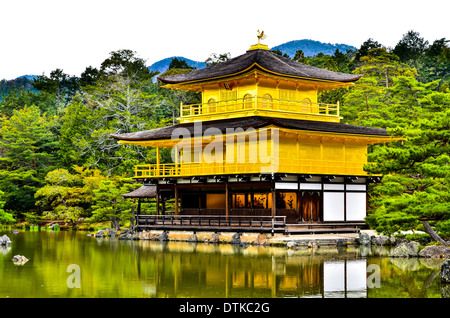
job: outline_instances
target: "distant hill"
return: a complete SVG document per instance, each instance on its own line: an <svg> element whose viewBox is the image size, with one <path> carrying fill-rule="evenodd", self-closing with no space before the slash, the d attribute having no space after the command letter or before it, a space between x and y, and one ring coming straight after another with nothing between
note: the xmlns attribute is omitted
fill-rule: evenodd
<svg viewBox="0 0 450 318"><path fill-rule="evenodd" d="M25 75L21 76L17 78L16 79L16 80L19 79L25 78L30 80L33 81L36 77L37 79L38 75Z"/></svg>
<svg viewBox="0 0 450 318"><path fill-rule="evenodd" d="M177 56L173 56L173 57L166 58L161 60L154 63L148 67L150 71L159 71L160 73L161 74L168 70L170 64L173 58L177 58L180 60L184 60L189 66L194 67L197 69L201 69L206 67L206 65L204 62L200 62L188 59L184 57Z"/></svg>
<svg viewBox="0 0 450 318"><path fill-rule="evenodd" d="M343 44L333 44L320 42L318 41L304 39L302 40L295 40L287 42L271 48L271 50L279 50L293 58L297 50L301 49L304 53L305 56L312 56L322 53L326 55L333 55L336 49L344 53L348 50L356 50L357 48L349 45Z"/></svg>
<svg viewBox="0 0 450 318"><path fill-rule="evenodd" d="M17 89L21 89L24 88L25 90L29 90L34 92L38 92L37 91L32 85L33 79L38 76L34 75L25 75L12 80L5 80L7 79L0 80L0 102L2 99L2 94L8 95L9 90Z"/></svg>

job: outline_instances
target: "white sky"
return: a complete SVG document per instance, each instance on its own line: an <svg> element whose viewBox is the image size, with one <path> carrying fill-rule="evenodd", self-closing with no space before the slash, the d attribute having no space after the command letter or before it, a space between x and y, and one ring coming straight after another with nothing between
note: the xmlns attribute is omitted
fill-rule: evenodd
<svg viewBox="0 0 450 318"><path fill-rule="evenodd" d="M443 37L450 39L450 1L446 0L306 0L224 0L220 1L206 0L61 0L0 0L0 79L12 79L26 74L47 75L58 67L68 74L79 76L87 66L99 67L102 61L108 58L110 52L121 49L130 49L137 52L138 56L146 60L148 65L166 57L181 56L199 61L205 61L211 53L229 53L234 57L244 53L251 45L257 43L256 30L264 30L268 37L262 42L271 47L293 40L310 39L328 43L343 43L358 47L370 37L386 46L393 47L408 30L414 30L431 43Z"/></svg>

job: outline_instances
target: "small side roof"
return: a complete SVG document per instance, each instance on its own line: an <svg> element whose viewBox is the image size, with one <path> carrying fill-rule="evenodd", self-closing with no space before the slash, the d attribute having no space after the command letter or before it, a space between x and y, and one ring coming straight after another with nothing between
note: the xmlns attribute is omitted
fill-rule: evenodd
<svg viewBox="0 0 450 318"><path fill-rule="evenodd" d="M156 190L156 186L155 186L144 185L139 188L131 192L126 194L122 194L123 197L126 198L145 198L156 197L157 193Z"/></svg>

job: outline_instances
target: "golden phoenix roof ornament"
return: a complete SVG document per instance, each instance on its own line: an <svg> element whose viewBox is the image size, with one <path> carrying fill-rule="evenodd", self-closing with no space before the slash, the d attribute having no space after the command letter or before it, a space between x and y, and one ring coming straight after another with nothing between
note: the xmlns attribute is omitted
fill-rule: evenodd
<svg viewBox="0 0 450 318"><path fill-rule="evenodd" d="M259 29L257 32L258 44L260 44L260 41L266 38L267 37L264 33L264 31L261 31L261 33Z"/></svg>

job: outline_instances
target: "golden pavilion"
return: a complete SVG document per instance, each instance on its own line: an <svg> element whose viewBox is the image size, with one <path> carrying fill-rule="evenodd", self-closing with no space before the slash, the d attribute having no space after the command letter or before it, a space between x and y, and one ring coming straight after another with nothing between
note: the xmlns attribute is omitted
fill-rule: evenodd
<svg viewBox="0 0 450 318"><path fill-rule="evenodd" d="M258 42L242 55L206 68L176 75L159 77L165 88L201 92L201 104L180 105L178 124L151 130L111 135L121 143L156 148L156 164L135 165L134 177L143 183L142 188L123 196L137 199L156 198L156 211L146 215L138 208L137 229L184 229L218 231L248 231L296 233L315 232L357 231L364 226L367 207L367 187L377 179L367 174L363 168L367 161L367 145L392 141L385 129L357 126L340 123L339 104L318 103L318 92L352 86L361 76L330 71L299 63L270 51L267 46ZM173 163L163 163L160 159L161 148L171 148ZM174 201L174 211L166 211L165 203L170 199Z"/></svg>

